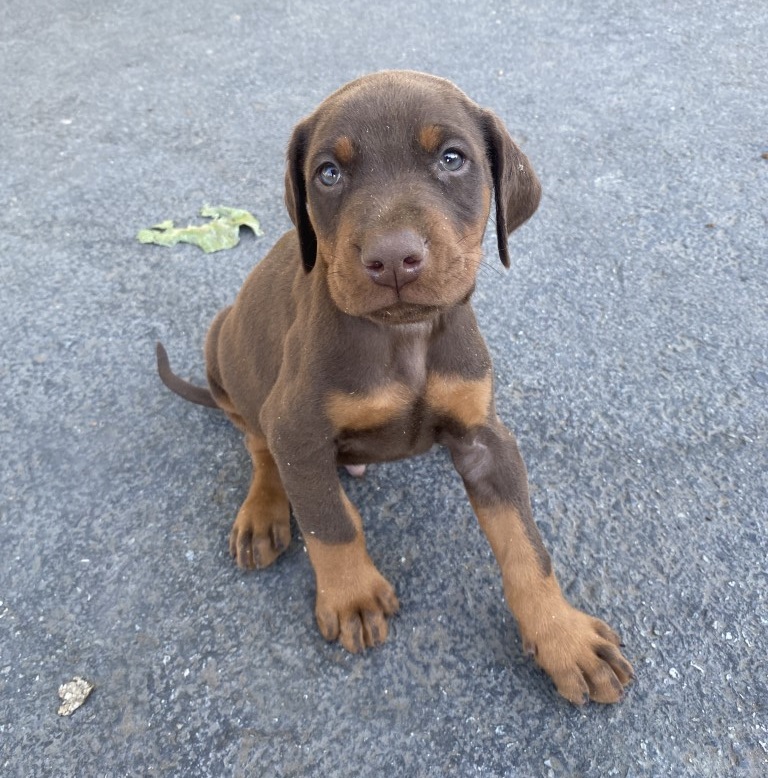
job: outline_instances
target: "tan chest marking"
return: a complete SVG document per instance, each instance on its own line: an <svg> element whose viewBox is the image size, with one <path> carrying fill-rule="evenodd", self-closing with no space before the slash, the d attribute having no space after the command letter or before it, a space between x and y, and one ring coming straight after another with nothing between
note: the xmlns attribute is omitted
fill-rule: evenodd
<svg viewBox="0 0 768 778"><path fill-rule="evenodd" d="M415 398L413 390L403 384L394 382L369 392L352 394L335 391L330 393L326 401L326 412L336 430L361 430L374 428L388 423L402 415L412 404Z"/></svg>
<svg viewBox="0 0 768 778"><path fill-rule="evenodd" d="M430 409L458 421L468 429L485 424L488 418L492 396L492 382L490 371L484 378L477 380L433 373L428 376L426 391L426 401Z"/></svg>

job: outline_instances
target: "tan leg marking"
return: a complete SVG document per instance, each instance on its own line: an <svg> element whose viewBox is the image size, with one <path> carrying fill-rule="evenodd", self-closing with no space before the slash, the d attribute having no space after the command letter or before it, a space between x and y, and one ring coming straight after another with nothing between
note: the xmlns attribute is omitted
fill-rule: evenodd
<svg viewBox="0 0 768 778"><path fill-rule="evenodd" d="M331 641L338 639L347 651L356 653L384 642L388 634L388 618L398 610L399 604L393 588L374 566L366 550L360 515L341 489L341 495L345 510L359 532L351 543L334 545L323 543L308 535L304 537L309 555L316 575L317 593L315 613L319 629L325 639Z"/></svg>
<svg viewBox="0 0 768 778"><path fill-rule="evenodd" d="M597 702L610 703L619 701L623 695L623 688L633 677L633 669L619 650L620 641L618 635L602 621L572 607L564 598L553 573L543 577L537 556L517 512L509 506L476 507L476 513L501 568L506 599L517 620L525 649L552 678L559 693L575 704L580 705L591 699Z"/></svg>
<svg viewBox="0 0 768 778"><path fill-rule="evenodd" d="M426 394L427 405L433 410L458 421L468 429L484 424L487 420L491 404L492 392L491 373L479 380L464 379L460 377L433 373L428 376Z"/></svg>
<svg viewBox="0 0 768 778"><path fill-rule="evenodd" d="M351 394L335 391L329 394L326 401L326 410L335 430L357 430L370 429L384 424L401 415L413 399L413 392L405 385L398 383L390 383L369 393L359 394Z"/></svg>
<svg viewBox="0 0 768 778"><path fill-rule="evenodd" d="M269 566L290 545L290 511L288 499L282 485L276 465L263 437L246 434L246 445L252 458L253 475L248 494L237 515L230 534L229 543L230 552L240 567L245 569L262 568Z"/></svg>

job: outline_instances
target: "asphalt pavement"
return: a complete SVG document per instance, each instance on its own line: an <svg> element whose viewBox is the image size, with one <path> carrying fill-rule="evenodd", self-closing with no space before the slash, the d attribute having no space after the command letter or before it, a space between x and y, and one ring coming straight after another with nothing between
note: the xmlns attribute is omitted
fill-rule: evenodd
<svg viewBox="0 0 768 778"><path fill-rule="evenodd" d="M528 2L434 0L403 3L189 0L184 2L33 0L0 8L0 773L4 776L683 776L768 775L768 538L768 16L760 4L731 0ZM284 152L292 126L334 88L358 75L386 68L412 68L445 76L502 117L543 180L542 207L511 241L512 268L504 272L489 241L474 303L494 360L499 414L517 435L530 475L534 512L568 598L618 628L638 675L622 704L573 709L523 653L491 554L445 452L371 468L363 481L343 480L365 520L370 554L398 591L402 606L386 646L355 657L321 639L313 619L314 579L300 536L272 569L245 575L229 559L226 535L249 481L249 460L238 433L216 412L186 404L163 388L154 371L154 343L164 341L180 374L203 381L202 341L213 314L232 300L246 274L290 224L283 205ZM147 247L134 239L138 230L167 219L190 223L205 203L249 209L260 221L265 236L244 235L238 248L208 256L193 246ZM80 709L60 717L58 687L79 676L95 687Z"/></svg>

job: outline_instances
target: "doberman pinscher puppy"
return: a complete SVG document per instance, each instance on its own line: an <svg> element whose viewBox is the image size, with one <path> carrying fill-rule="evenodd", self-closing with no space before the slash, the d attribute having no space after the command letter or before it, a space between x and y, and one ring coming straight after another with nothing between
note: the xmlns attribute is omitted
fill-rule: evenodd
<svg viewBox="0 0 768 778"><path fill-rule="evenodd" d="M493 202L500 260L509 267L507 236L535 213L541 187L528 161L495 114L481 108L447 80L415 72L397 71L365 76L337 90L295 128L288 148L285 201L294 226L249 275L232 306L221 311L212 323L205 347L209 391L191 386L171 373L163 347L158 347L159 374L171 389L194 402L218 406L243 433L253 464L253 480L230 534L230 550L241 568L262 568L271 564L290 542L289 511L294 510L316 577L316 620L323 636L353 652L384 642L399 600L367 554L360 515L343 490L336 467L344 465L359 474L367 463L394 460L426 452L436 443L447 447L500 567L506 599L518 623L525 648L554 681L559 692L573 703L619 701L634 671L619 650L619 638L606 624L572 607L563 596L531 514L526 472L514 438L496 415L491 360L470 303L481 258L482 240Z"/></svg>

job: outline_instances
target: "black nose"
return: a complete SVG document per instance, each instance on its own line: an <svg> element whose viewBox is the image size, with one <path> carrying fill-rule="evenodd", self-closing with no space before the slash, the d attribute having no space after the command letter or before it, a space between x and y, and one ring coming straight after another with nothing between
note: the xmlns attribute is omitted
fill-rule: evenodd
<svg viewBox="0 0 768 778"><path fill-rule="evenodd" d="M417 279L426 264L427 250L424 239L411 229L402 229L373 237L361 250L361 261L371 279L377 284L399 290L407 284Z"/></svg>

